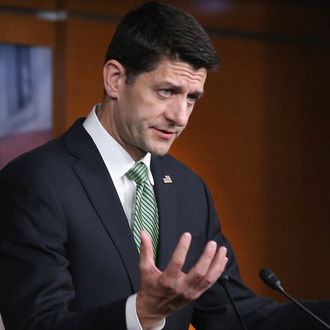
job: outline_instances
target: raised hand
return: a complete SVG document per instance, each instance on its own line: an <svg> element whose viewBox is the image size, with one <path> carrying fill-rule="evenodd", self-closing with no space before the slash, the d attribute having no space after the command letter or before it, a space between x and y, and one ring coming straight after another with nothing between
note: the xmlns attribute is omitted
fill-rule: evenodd
<svg viewBox="0 0 330 330"><path fill-rule="evenodd" d="M227 251L225 247L217 248L217 244L213 241L208 242L201 256L197 262L186 274L182 270L191 241L191 237L190 233L184 233L181 237L168 265L166 269L162 272L155 266L151 241L147 233L142 230L141 235L140 266L141 284L136 301L137 313L142 327L146 330L151 328L173 312L181 308L192 300L196 299L215 283L224 270L228 259L226 256Z"/></svg>

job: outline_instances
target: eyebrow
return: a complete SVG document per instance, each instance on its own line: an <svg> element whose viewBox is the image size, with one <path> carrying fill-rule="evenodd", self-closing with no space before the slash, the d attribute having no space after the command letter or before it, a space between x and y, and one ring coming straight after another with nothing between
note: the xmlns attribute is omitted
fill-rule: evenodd
<svg viewBox="0 0 330 330"><path fill-rule="evenodd" d="M161 88L172 89L178 92L182 92L183 90L183 88L179 85L177 85L173 83L168 81L165 81L158 84L156 85L160 86L157 88ZM204 89L203 91L199 91L197 90L187 94L190 95L195 95L198 99L202 97L204 94Z"/></svg>

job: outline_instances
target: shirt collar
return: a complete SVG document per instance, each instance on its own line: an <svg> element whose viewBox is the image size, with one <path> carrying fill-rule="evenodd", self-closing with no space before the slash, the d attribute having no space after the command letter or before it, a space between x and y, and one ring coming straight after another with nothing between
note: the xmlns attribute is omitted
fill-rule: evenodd
<svg viewBox="0 0 330 330"><path fill-rule="evenodd" d="M130 155L105 129L100 122L97 116L96 112L100 105L101 104L96 104L93 108L84 122L83 125L86 130L93 140L100 153L111 176L113 181L116 181L122 178L127 172L135 163L134 159ZM148 153L139 161L144 162L148 169L148 174L150 182L153 186L154 182L153 177L150 168L151 159L151 155L152 154Z"/></svg>

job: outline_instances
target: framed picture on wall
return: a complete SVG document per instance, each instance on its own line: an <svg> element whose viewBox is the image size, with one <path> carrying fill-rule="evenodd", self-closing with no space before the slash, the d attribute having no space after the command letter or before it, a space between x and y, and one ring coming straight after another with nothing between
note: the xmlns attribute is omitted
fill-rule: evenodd
<svg viewBox="0 0 330 330"><path fill-rule="evenodd" d="M0 44L0 156L0 168L4 166L7 162L21 153L30 149L50 138L52 127L52 55L51 48L45 47L32 46L8 44Z"/></svg>

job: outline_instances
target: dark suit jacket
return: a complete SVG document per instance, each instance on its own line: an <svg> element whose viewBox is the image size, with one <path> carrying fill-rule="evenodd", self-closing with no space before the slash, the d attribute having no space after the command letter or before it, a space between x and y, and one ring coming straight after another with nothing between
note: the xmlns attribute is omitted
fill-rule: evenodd
<svg viewBox="0 0 330 330"><path fill-rule="evenodd" d="M0 309L7 330L31 329L114 330L126 329L125 316L125 305L127 297L139 289L138 253L126 218L114 186L101 157L91 138L84 129L80 120L63 136L15 160L0 173L1 220L0 225ZM229 244L220 232L219 222L208 190L199 177L170 156L162 157L152 157L151 169L155 180L155 190L160 216L160 234L157 264L160 269L165 268L181 234L186 231L192 232L193 240L184 268L188 270L196 262L208 240L212 239L228 247L229 259L227 271L231 278L231 291L247 323L255 330L272 311L278 310L278 305L268 299L256 297L241 281L235 257ZM216 284L196 301L168 318L164 329L179 330L187 329L191 321L197 329L205 330L220 329L240 329L221 285ZM174 183L163 183L164 175L169 175Z"/></svg>

